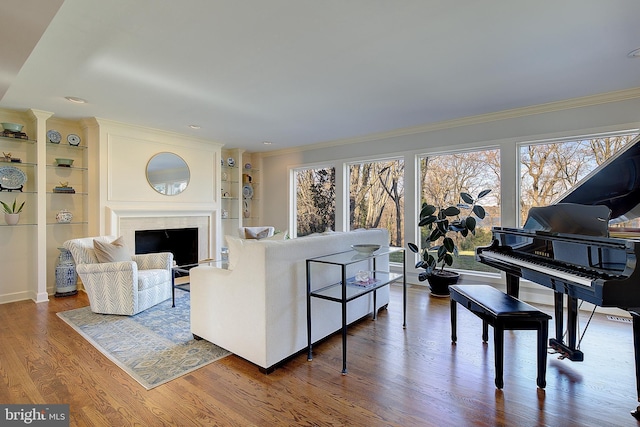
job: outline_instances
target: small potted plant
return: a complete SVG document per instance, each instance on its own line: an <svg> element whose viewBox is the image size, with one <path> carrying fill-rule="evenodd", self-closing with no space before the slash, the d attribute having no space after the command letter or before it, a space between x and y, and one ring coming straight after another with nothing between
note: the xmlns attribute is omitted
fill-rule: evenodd
<svg viewBox="0 0 640 427"><path fill-rule="evenodd" d="M13 205L9 205L4 202L0 201L3 207L5 220L8 225L14 225L18 223L20 213L23 209L25 204L24 200L18 207L17 205L17 199L14 199Z"/></svg>
<svg viewBox="0 0 640 427"><path fill-rule="evenodd" d="M419 217L418 228L425 227L428 233L425 247L421 249L414 243L408 243L409 250L422 256L415 266L424 270L418 274L419 281L429 281L432 294L436 296L444 296L449 295L449 286L456 283L459 278L459 273L444 268L453 264L453 257L458 255L458 248L452 235L459 234L464 239L470 234L475 236L476 218L483 219L486 215L485 209L477 203L492 190L483 190L475 198L466 192L461 192L460 197L464 203L460 203L454 206L440 207L427 203L423 203ZM463 210L467 214L463 216Z"/></svg>

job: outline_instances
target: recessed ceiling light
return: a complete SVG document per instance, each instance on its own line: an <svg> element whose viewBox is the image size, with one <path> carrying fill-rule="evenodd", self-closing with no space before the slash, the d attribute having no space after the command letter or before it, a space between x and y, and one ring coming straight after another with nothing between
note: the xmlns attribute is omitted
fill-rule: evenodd
<svg viewBox="0 0 640 427"><path fill-rule="evenodd" d="M629 52L627 56L630 58L640 58L640 48L634 50L630 52Z"/></svg>
<svg viewBox="0 0 640 427"><path fill-rule="evenodd" d="M83 104L87 102L87 101L81 98L77 97L69 96L67 96L64 98L71 102L79 104Z"/></svg>
<svg viewBox="0 0 640 427"><path fill-rule="evenodd" d="M188 126L192 129L196 129L196 130L201 128L201 126L193 124L192 124Z"/></svg>

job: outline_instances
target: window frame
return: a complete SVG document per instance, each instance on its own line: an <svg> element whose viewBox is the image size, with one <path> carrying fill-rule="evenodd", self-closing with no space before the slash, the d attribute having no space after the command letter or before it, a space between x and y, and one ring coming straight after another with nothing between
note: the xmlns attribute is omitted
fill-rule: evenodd
<svg viewBox="0 0 640 427"><path fill-rule="evenodd" d="M414 159L415 166L414 169L414 205L416 209L415 217L415 223L413 229L413 242L416 242L421 249L422 242L420 229L417 225L419 218L419 214L422 204L421 196L422 192L421 177L421 163L424 158L486 151L497 151L499 156L500 180L499 191L498 195L500 202L499 206L500 218L500 226L502 226L503 216L503 188L502 184L503 176L503 148L500 144L492 143L491 144L467 147L449 150L441 150L430 152L423 152L415 154ZM499 271L493 272L476 270L462 269L453 266L446 269L472 276L485 277L497 277L501 275ZM414 263L418 261L419 254L412 254Z"/></svg>
<svg viewBox="0 0 640 427"><path fill-rule="evenodd" d="M343 201L342 217L344 218L343 225L343 229L349 231L353 230L351 222L350 199L351 190L350 186L351 180L351 166L369 163L391 162L395 161L402 162L403 166L402 186L403 190L403 194L402 225L401 229L403 234L403 245L406 245L407 240L406 231L407 227L406 202L407 198L406 185L407 180L406 175L406 156L402 155L397 155L393 156L383 156L381 157L352 159L343 163Z"/></svg>
<svg viewBox="0 0 640 427"><path fill-rule="evenodd" d="M297 172L302 171L306 171L312 169L334 169L335 179L335 189L336 205L334 222L337 230L339 226L338 219L339 218L338 209L339 206L338 199L339 190L338 192L338 167L331 163L317 163L319 164L314 164L295 166L289 168L289 221L289 234L290 238L294 238L298 237L297 232L298 221L297 208Z"/></svg>

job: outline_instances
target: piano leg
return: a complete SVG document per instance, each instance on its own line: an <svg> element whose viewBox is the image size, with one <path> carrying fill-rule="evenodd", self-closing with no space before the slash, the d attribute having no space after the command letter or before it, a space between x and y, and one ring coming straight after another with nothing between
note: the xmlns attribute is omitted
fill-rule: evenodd
<svg viewBox="0 0 640 427"><path fill-rule="evenodd" d="M561 354L561 358L567 358L572 361L584 361L584 354L576 348L577 339L578 311L577 299L573 297L568 297L567 318L567 344L563 340L563 330L564 326L563 322L564 316L563 308L564 294L559 292L554 292L555 321L556 327L556 337L549 340L549 346Z"/></svg>
<svg viewBox="0 0 640 427"><path fill-rule="evenodd" d="M572 297L568 297L567 310L567 345L572 349L576 349L577 337L578 311L578 303L576 298Z"/></svg>
<svg viewBox="0 0 640 427"><path fill-rule="evenodd" d="M564 294L559 292L554 292L554 302L555 324L555 334L556 340L562 342L563 338L564 322Z"/></svg>
<svg viewBox="0 0 640 427"><path fill-rule="evenodd" d="M640 309L628 310L632 316L633 324L633 330L634 352L635 359L636 381L637 394L638 402L640 402ZM640 420L640 404L635 410L631 411L631 415L636 419Z"/></svg>
<svg viewBox="0 0 640 427"><path fill-rule="evenodd" d="M506 276L506 280L507 294L516 298L520 297L519 296L519 277L514 275L508 274L507 272Z"/></svg>

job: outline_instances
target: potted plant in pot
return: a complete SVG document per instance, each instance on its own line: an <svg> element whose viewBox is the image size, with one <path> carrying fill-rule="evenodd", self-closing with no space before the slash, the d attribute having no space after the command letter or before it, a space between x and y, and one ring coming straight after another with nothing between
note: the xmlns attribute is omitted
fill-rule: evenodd
<svg viewBox="0 0 640 427"><path fill-rule="evenodd" d="M449 286L456 283L459 278L459 273L444 268L453 264L453 257L458 255L458 248L454 239L456 233L464 239L470 234L475 236L476 218L483 219L486 215L485 209L477 202L491 192L491 190L483 190L475 198L466 192L461 192L460 197L463 202L454 206L440 207L427 203L423 203L419 217L418 227L425 227L427 231L426 247L420 249L415 243L408 243L409 249L413 252L421 255L421 259L417 262L416 267L424 270L418 274L419 281L429 281L432 294L436 296L449 296Z"/></svg>
<svg viewBox="0 0 640 427"><path fill-rule="evenodd" d="M17 204L17 199L14 199L13 205L9 205L4 202L0 201L0 205L1 203L5 213L4 215L6 223L9 225L14 225L18 223L20 214L25 204L24 200L18 207Z"/></svg>

